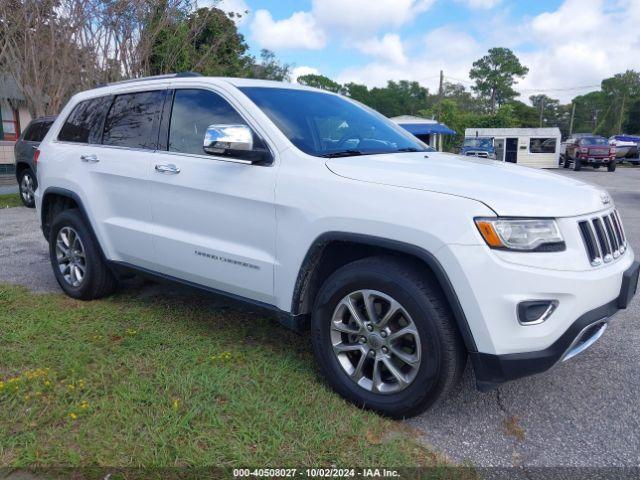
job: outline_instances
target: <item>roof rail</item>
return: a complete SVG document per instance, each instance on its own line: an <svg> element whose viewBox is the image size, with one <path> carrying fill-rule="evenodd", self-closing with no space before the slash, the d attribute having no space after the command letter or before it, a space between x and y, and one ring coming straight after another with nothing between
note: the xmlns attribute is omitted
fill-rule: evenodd
<svg viewBox="0 0 640 480"><path fill-rule="evenodd" d="M107 83L103 83L96 86L96 88L99 88L107 86L117 85L140 82L150 80L155 80L172 78L193 77L198 77L203 76L196 72L188 71L186 72L172 73L152 76L142 77L130 79Z"/></svg>

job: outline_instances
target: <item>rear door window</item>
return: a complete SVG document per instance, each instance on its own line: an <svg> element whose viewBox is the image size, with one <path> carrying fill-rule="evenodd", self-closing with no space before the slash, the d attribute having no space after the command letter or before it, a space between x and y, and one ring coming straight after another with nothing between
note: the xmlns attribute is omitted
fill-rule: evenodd
<svg viewBox="0 0 640 480"><path fill-rule="evenodd" d="M107 145L143 149L155 149L157 144L158 130L159 121L165 94L163 90L125 94L116 96L105 122L103 137L103 144Z"/></svg>
<svg viewBox="0 0 640 480"><path fill-rule="evenodd" d="M67 142L96 144L100 143L101 132L104 116L112 100L112 96L104 96L80 102L73 110L62 127L58 136L58 140Z"/></svg>

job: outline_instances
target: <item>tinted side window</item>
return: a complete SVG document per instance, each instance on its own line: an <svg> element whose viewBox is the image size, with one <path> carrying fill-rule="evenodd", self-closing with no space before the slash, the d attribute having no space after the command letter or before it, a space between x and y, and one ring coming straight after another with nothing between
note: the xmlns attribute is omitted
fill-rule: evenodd
<svg viewBox="0 0 640 480"><path fill-rule="evenodd" d="M151 91L126 94L117 96L106 118L102 144L108 145L147 149L156 149L158 122L164 99L165 91Z"/></svg>
<svg viewBox="0 0 640 480"><path fill-rule="evenodd" d="M31 123L27 128L25 131L23 136L23 140L28 141L37 141L36 139L38 135L38 132L40 128L40 123Z"/></svg>
<svg viewBox="0 0 640 480"><path fill-rule="evenodd" d="M75 107L67 119L58 136L58 140L67 142L86 143L96 144L100 142L102 124L106 110L111 102L112 97L106 96L92 99L81 102Z"/></svg>
<svg viewBox="0 0 640 480"><path fill-rule="evenodd" d="M170 123L168 149L170 151L195 154L204 154L203 143L207 127L214 124L247 124L242 118L226 100L217 94L206 90L190 89L176 90L174 100Z"/></svg>
<svg viewBox="0 0 640 480"><path fill-rule="evenodd" d="M54 121L43 121L36 124L37 128L33 130L33 132L30 141L41 142L44 138L48 132L53 122Z"/></svg>

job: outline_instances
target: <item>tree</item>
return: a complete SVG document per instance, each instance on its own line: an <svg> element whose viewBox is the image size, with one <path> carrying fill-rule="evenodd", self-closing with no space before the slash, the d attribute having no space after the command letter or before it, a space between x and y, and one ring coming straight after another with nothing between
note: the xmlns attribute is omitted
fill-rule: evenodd
<svg viewBox="0 0 640 480"><path fill-rule="evenodd" d="M533 106L537 110L539 117L539 121L537 126L542 127L548 125L556 125L558 120L560 105L560 101L556 99L551 98L544 94L539 94L537 95L531 95L529 98Z"/></svg>
<svg viewBox="0 0 640 480"><path fill-rule="evenodd" d="M610 78L603 80L601 86L602 92L607 95L613 107L611 122L611 131L615 133L621 134L625 123L629 103L640 97L640 73L633 70L627 70L626 72L617 74Z"/></svg>
<svg viewBox="0 0 640 480"><path fill-rule="evenodd" d="M470 72L470 78L475 80L475 85L472 89L480 96L488 100L491 114L496 112L496 105L501 105L514 98L519 95L512 87L515 83L517 78L522 78L528 73L529 69L521 64L516 55L509 48L493 48L488 51L488 54L473 63Z"/></svg>
<svg viewBox="0 0 640 480"><path fill-rule="evenodd" d="M337 93L344 91L344 87L338 83L325 76L316 74L308 74L297 77L297 81L299 84L307 86L325 90Z"/></svg>
<svg viewBox="0 0 640 480"><path fill-rule="evenodd" d="M201 8L183 17L178 17L157 35L151 49L149 64L149 73L153 75L173 72L196 71L204 75L217 76L245 76L253 63L253 58L247 54L248 47L242 35L238 33L236 26L228 14L216 8Z"/></svg>
<svg viewBox="0 0 640 480"><path fill-rule="evenodd" d="M250 74L248 76L255 78L282 81L289 81L290 79L292 65L280 62L272 51L263 48L260 55L261 63L254 64Z"/></svg>

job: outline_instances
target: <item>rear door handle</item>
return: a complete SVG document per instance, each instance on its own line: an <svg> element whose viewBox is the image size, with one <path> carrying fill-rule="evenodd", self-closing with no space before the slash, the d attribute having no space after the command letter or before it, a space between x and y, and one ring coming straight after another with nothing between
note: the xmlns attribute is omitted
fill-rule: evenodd
<svg viewBox="0 0 640 480"><path fill-rule="evenodd" d="M91 163L95 163L99 162L99 160L96 155L91 154L89 155L82 155L81 154L80 159L82 162Z"/></svg>
<svg viewBox="0 0 640 480"><path fill-rule="evenodd" d="M173 164L159 164L154 166L157 173L177 174L180 173L180 168Z"/></svg>

